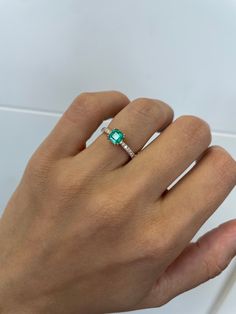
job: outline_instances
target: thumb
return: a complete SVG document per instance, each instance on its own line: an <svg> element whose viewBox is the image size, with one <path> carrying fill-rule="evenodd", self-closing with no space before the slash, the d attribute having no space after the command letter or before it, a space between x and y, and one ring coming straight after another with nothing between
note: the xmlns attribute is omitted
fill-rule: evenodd
<svg viewBox="0 0 236 314"><path fill-rule="evenodd" d="M218 227L208 232L200 238L194 243L190 243L174 262L171 264L158 280L149 294L135 309L158 307L165 304L178 295L199 285L220 274L229 264L236 254L236 219L222 224Z"/></svg>

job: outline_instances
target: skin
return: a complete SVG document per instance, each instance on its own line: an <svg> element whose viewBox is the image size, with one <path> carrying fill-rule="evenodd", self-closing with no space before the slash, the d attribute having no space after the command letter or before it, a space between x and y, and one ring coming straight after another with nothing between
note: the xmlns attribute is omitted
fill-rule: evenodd
<svg viewBox="0 0 236 314"><path fill-rule="evenodd" d="M235 186L236 180L236 163L229 153L219 146L211 146L211 131L206 122L195 116L182 116L173 121L173 110L160 100L141 98L130 101L126 95L117 91L81 93L67 110L49 135L39 147L30 159L20 183L9 201L0 222L0 314L75 314L119 312L161 306L180 294L220 274L236 254L236 219L226 222L203 236L196 243L190 242L198 230L215 211ZM126 133L126 141L138 155L132 160L120 146L112 146L104 134L100 134L94 142L86 148L86 142L103 120L112 118L109 128L119 128ZM173 186L169 187L195 160L195 166ZM161 135L141 150L151 136L158 131Z"/></svg>

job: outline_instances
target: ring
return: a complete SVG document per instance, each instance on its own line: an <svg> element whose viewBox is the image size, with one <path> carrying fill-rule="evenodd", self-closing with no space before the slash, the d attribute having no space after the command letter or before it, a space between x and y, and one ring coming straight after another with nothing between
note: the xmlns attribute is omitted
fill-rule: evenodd
<svg viewBox="0 0 236 314"><path fill-rule="evenodd" d="M128 154L131 158L131 159L135 157L136 155L128 145L123 141L125 137L125 135L121 130L117 129L112 129L111 131L108 127L104 127L100 130L104 133L107 134L107 138L112 144L116 145L120 145Z"/></svg>

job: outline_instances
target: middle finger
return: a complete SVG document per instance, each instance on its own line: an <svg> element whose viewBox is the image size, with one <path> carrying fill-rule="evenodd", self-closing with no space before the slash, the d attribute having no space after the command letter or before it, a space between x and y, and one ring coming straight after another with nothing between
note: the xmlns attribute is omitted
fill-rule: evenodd
<svg viewBox="0 0 236 314"><path fill-rule="evenodd" d="M199 118L192 116L182 116L176 120L161 133L159 137L158 137L147 146L132 160L121 169L125 174L126 184L133 186L133 188L140 191L144 198L156 200L164 193L170 184L174 182L176 178L184 172L193 162L199 158L201 154L205 151L211 142L211 134L210 129L207 123Z"/></svg>

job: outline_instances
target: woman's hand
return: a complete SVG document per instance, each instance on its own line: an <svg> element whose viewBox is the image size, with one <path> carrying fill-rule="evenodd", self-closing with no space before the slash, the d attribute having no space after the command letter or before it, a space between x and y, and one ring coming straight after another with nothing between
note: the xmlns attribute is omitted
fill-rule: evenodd
<svg viewBox="0 0 236 314"><path fill-rule="evenodd" d="M9 202L0 222L0 313L10 313L77 314L118 312L163 305L177 295L219 274L229 263L236 253L236 220L227 222L204 236L197 243L189 243L200 227L219 206L234 187L236 180L236 162L222 147L208 147L211 141L211 133L207 123L194 116L183 116L172 122L173 110L161 101L144 98L140 98L131 102L124 94L116 91L108 92L82 93L67 110L53 130L30 159L21 182ZM138 155L131 161L128 155L119 145L113 146L103 133L86 149L86 142L102 121L114 116L109 128L118 128L126 133L126 142ZM171 189L166 188L196 160L197 164ZM161 135L140 151L155 131L161 131Z"/></svg>

